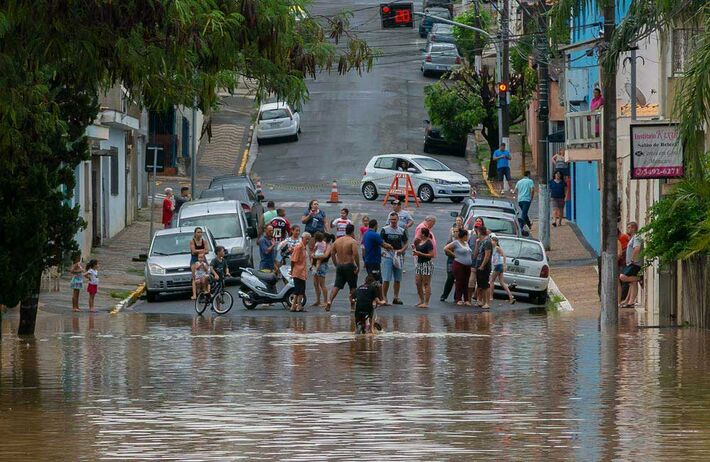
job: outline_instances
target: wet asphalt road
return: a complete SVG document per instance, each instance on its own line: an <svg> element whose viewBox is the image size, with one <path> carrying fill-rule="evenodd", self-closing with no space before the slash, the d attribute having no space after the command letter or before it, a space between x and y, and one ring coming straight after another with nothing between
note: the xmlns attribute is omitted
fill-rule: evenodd
<svg viewBox="0 0 710 462"><path fill-rule="evenodd" d="M323 73L308 82L310 97L301 110L302 133L298 142L271 142L260 146L251 172L262 179L266 197L287 210L287 216L291 223L298 223L309 200L318 199L329 219L337 218L340 207L349 207L356 225L364 214L384 225L389 209L382 204L382 195L375 201L365 201L360 191L360 180L366 164L372 156L387 153L408 153L423 154L423 121L427 116L423 101L424 87L436 79L422 77L420 70L420 50L425 44L415 29L381 29L376 9L356 10L373 4L366 2L353 2L349 8L356 12L351 23L372 46L380 49L383 54L371 72L360 76L353 72L345 76ZM459 211L461 206L446 199L437 199L434 203L409 206L418 224L427 214L438 217L434 233L437 239L439 257L435 261L436 271L432 281L432 298L429 310L435 312L462 311L453 304L439 301L446 275L443 248L453 219L449 213ZM193 315L193 302L186 297L172 296L151 305L142 300L131 308L137 312ZM412 306L418 302L414 280L414 261L411 255L407 259L401 296L406 306L399 308L384 308L395 312L422 314ZM237 287L233 285L230 289L235 298L235 306L228 316L257 315L279 316L291 314L274 307L247 312L237 297ZM468 176L466 158L437 154L435 156L454 170ZM506 300L495 300L492 310L527 309L532 307L521 300L511 307ZM342 9L342 5L333 5L317 1L312 10L323 15ZM333 179L338 180L341 204L327 204ZM342 293L334 305L334 312L349 313L345 297ZM314 290L309 279L307 297L314 302ZM332 287L335 271L331 269L326 282ZM323 310L314 308L306 315L323 314ZM254 249L255 261L258 261L258 249Z"/></svg>

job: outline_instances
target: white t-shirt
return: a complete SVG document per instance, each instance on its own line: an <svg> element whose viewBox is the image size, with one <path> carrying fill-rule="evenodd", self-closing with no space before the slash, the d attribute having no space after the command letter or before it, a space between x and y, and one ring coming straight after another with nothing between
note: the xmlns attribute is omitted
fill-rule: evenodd
<svg viewBox="0 0 710 462"><path fill-rule="evenodd" d="M346 228L348 224L352 224L352 221L349 219L338 218L332 221L332 226L335 230L335 237L341 237L346 235Z"/></svg>
<svg viewBox="0 0 710 462"><path fill-rule="evenodd" d="M96 285L100 284L99 283L98 274L97 270L96 270L92 268L87 271L89 278L89 284Z"/></svg>

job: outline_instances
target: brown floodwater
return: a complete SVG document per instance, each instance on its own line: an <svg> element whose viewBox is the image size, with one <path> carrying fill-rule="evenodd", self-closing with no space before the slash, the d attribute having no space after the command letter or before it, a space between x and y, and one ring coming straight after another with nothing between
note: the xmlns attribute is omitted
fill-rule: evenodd
<svg viewBox="0 0 710 462"><path fill-rule="evenodd" d="M386 332L370 337L352 335L349 316L202 318L132 314L114 316L49 317L40 324L35 341L15 337L16 320L5 319L0 354L0 460L294 460L299 461L344 460L706 460L710 459L710 334L701 330L624 328L612 334L600 334L596 321L565 314L502 313L381 316Z"/></svg>

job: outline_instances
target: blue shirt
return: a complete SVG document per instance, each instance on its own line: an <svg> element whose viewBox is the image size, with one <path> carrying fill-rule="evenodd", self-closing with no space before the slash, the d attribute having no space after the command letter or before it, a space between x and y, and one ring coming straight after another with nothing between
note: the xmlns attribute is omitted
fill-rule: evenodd
<svg viewBox="0 0 710 462"><path fill-rule="evenodd" d="M517 195L518 202L524 201L531 202L532 198L532 192L534 189L534 184L533 180L528 177L524 177L518 181L515 186L515 190Z"/></svg>
<svg viewBox="0 0 710 462"><path fill-rule="evenodd" d="M272 245L269 239L268 241L265 236L262 236L258 242L260 253L260 260L259 269L264 269L273 270L275 265L274 264L274 253L275 247L271 252L267 253L268 248Z"/></svg>
<svg viewBox="0 0 710 462"><path fill-rule="evenodd" d="M371 229L369 229L364 235L362 239L363 245L364 246L363 261L367 264L381 264L381 246L384 241L380 234Z"/></svg>
<svg viewBox="0 0 710 462"><path fill-rule="evenodd" d="M549 183L550 194L553 199L565 199L565 191L566 185L565 181L560 181L559 183L551 179Z"/></svg>
<svg viewBox="0 0 710 462"><path fill-rule="evenodd" d="M510 152L507 150L500 151L498 148L495 152L494 150L493 159L497 161L497 167L498 169L502 168L509 167L510 163L509 164Z"/></svg>

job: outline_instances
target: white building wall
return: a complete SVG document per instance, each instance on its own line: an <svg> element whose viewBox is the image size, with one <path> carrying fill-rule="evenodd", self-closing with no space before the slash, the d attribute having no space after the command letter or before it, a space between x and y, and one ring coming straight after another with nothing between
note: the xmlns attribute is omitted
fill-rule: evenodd
<svg viewBox="0 0 710 462"><path fill-rule="evenodd" d="M104 237L109 238L113 237L126 226L125 215L126 217L126 162L125 139L125 131L121 129L111 127L109 133L109 139L100 143L102 149L108 150L113 147L117 148L118 152L118 189L115 195L111 193L111 159L107 156L103 156L101 160L102 183L102 204L107 207L104 211L104 217L107 221L104 225Z"/></svg>

